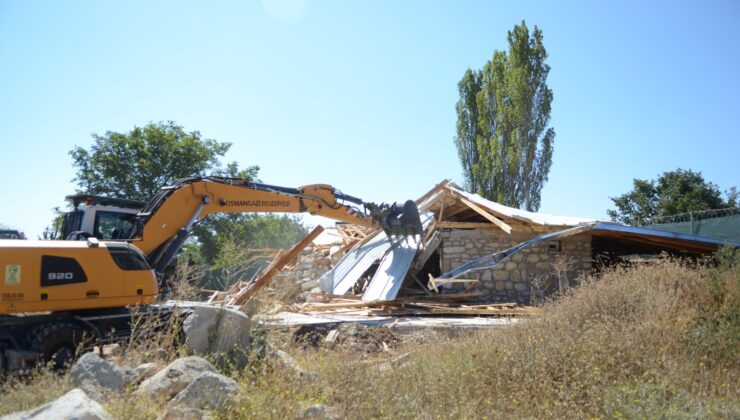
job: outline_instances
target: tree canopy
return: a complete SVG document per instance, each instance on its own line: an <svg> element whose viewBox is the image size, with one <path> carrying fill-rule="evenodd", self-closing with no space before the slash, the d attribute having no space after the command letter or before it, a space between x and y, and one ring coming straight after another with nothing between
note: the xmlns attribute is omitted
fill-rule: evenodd
<svg viewBox="0 0 740 420"><path fill-rule="evenodd" d="M738 193L734 186L727 191L724 198L718 186L705 180L701 172L679 169L661 174L656 180L633 179L633 191L611 198L617 208L606 211L612 221L630 225L640 225L649 223L655 218L693 211L699 211L732 207L737 206Z"/></svg>
<svg viewBox="0 0 740 420"><path fill-rule="evenodd" d="M142 127L134 127L130 132L122 133L109 131L102 135L93 134L94 143L90 148L76 147L70 152L77 171L75 179L82 192L145 201L153 197L161 188L181 178L197 176L212 175L257 179L259 167L255 165L240 169L236 161L223 165L220 160L231 147L230 143L203 138L199 131L188 132L172 121L164 123L150 123ZM202 219L193 227L193 235L198 242L188 247L188 255L210 266L217 262L227 241L236 247L253 248L265 247L284 248L290 247L306 234L306 229L296 217L287 215L227 214L213 214Z"/></svg>
<svg viewBox="0 0 740 420"><path fill-rule="evenodd" d="M547 180L551 165L555 131L549 125L553 94L546 81L550 68L546 63L547 53L544 47L542 31L536 26L531 34L525 22L514 27L507 35L508 51L495 51L492 57L481 70L467 70L458 84L459 99L457 103L457 127L455 141L462 167L466 189L494 201L510 206L535 211L539 209L541 190Z"/></svg>
<svg viewBox="0 0 740 420"><path fill-rule="evenodd" d="M222 167L219 160L229 149L232 144L209 139L204 139L198 131L186 132L182 126L170 121L165 123L150 123L142 127L137 127L126 133L109 131L102 135L93 134L94 143L90 148L76 147L70 152L77 171L75 181L85 193L107 195L113 197L147 201L155 195L161 187L182 178L230 170ZM255 176L259 168L252 165L241 172L249 177ZM231 172L239 172L236 163L231 163Z"/></svg>

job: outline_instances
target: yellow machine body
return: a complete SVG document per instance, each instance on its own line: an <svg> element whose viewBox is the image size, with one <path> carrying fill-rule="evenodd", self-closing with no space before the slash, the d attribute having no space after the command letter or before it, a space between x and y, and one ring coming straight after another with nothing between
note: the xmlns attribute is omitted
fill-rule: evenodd
<svg viewBox="0 0 740 420"><path fill-rule="evenodd" d="M146 263L143 254L129 243L86 241L38 241L0 240L0 315L37 312L46 312L121 307L132 305L154 303L158 293L156 276Z"/></svg>
<svg viewBox="0 0 740 420"><path fill-rule="evenodd" d="M213 213L255 213L262 212L295 213L305 212L373 228L397 229L407 235L409 231L418 235L422 231L415 203L401 211L393 207L380 207L340 193L329 185L315 184L294 189L253 183L246 179L207 177L180 180L172 186L166 187L137 215L138 231L126 241L103 241L93 238L83 241L0 240L0 315L37 312L50 312L123 307L133 305L154 303L158 294L158 279L182 245L192 224L199 218ZM344 203L346 200L369 209L367 213Z"/></svg>

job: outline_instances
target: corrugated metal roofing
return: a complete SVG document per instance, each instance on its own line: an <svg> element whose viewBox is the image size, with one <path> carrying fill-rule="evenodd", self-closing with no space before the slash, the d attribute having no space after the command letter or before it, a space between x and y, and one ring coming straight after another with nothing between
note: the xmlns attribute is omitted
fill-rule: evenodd
<svg viewBox="0 0 740 420"><path fill-rule="evenodd" d="M391 251L382 261L362 297L362 301L391 300L395 298L411 265L419 247L420 240L417 235L416 237L403 242L394 247Z"/></svg>
<svg viewBox="0 0 740 420"><path fill-rule="evenodd" d="M655 230L646 228L627 226L610 223L593 222L578 225L561 230L540 235L508 249L485 256L468 262L450 271L439 276L439 278L456 278L468 273L491 268L519 252L531 246L550 240L556 240L590 231L595 236L626 238L635 241L647 240L658 246L662 245L668 248L707 252L711 252L724 245L740 247L740 242L732 241L726 241L693 235Z"/></svg>
<svg viewBox="0 0 740 420"><path fill-rule="evenodd" d="M367 241L343 256L334 267L323 275L319 280L320 287L326 292L335 295L344 295L349 291L364 272L377 260L383 257L391 247L390 242L384 232L379 232Z"/></svg>
<svg viewBox="0 0 740 420"><path fill-rule="evenodd" d="M445 186L453 193L466 198L468 200L497 214L524 222L546 226L575 226L580 224L596 222L596 219L577 217L552 215L513 208L488 200L476 194L469 193L463 190L458 188L452 184Z"/></svg>
<svg viewBox="0 0 740 420"><path fill-rule="evenodd" d="M380 260L380 265L372 278L362 300L389 300L395 298L419 247L420 240L418 236L404 240L392 246L384 232L378 232L375 236L350 251L329 271L322 276L319 281L322 290L333 295L344 295L354 286L357 281L376 261ZM422 213L421 217L423 228L427 229L433 220L433 213Z"/></svg>

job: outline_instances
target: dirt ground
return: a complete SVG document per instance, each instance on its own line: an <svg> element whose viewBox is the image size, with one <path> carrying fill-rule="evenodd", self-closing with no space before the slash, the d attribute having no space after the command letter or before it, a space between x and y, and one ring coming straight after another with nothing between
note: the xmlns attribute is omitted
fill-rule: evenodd
<svg viewBox="0 0 740 420"><path fill-rule="evenodd" d="M361 357L368 357L395 350L413 344L423 344L437 342L451 338L447 332L430 329L420 329L412 332L400 333L384 326L367 326L362 324L347 322L348 323L315 325L270 329L267 334L267 339L275 348L288 349L300 351L331 351L353 353Z"/></svg>

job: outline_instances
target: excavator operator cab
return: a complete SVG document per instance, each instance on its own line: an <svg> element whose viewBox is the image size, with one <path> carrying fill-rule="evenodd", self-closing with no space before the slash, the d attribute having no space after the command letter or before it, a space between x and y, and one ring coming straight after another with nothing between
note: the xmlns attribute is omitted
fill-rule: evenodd
<svg viewBox="0 0 740 420"><path fill-rule="evenodd" d="M134 217L147 203L134 200L122 199L85 194L78 194L65 197L73 204L74 209L64 214L62 229L62 239L69 240L77 240L92 237L103 240L129 239L132 232Z"/></svg>

